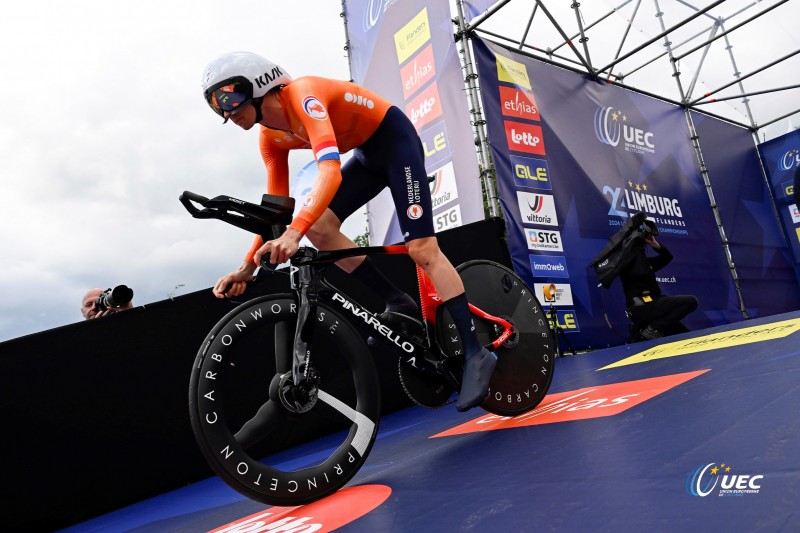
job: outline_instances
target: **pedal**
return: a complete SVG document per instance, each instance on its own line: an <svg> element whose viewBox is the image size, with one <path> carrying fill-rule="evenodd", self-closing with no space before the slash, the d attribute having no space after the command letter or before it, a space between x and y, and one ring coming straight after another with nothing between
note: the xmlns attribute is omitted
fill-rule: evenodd
<svg viewBox="0 0 800 533"><path fill-rule="evenodd" d="M415 404L428 408L437 408L452 402L451 398L454 389L445 376L435 370L431 364L425 361L419 361L412 358L403 357L398 359L398 369L401 385L408 396Z"/></svg>

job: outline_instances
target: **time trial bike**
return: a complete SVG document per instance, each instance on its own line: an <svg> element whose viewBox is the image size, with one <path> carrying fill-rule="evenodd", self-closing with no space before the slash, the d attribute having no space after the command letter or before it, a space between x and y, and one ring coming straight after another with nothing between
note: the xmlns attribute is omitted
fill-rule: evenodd
<svg viewBox="0 0 800 533"><path fill-rule="evenodd" d="M412 401L428 408L444 406L460 388L464 358L455 324L425 273L417 266L421 318L372 312L335 287L324 275L328 266L345 257L379 254L408 254L405 245L320 251L304 246L290 259L289 275L289 293L264 295L243 303L219 320L202 343L192 369L189 390L189 406L192 429L201 450L212 469L231 487L249 498L272 505L296 506L323 498L345 485L364 463L376 439L381 415L381 392L371 349L396 360L401 386ZM479 342L497 353L498 361L490 383L490 390L480 407L498 415L514 416L534 409L546 395L553 376L555 351L550 324L534 293L511 269L487 260L470 260L456 268L464 283ZM264 194L260 205L223 195L209 199L186 190L179 199L194 218L215 218L270 239L278 237L291 221L294 199ZM273 450L311 440L321 447L292 461L264 459L258 444L268 441ZM243 391L254 392L256 400L242 401Z"/></svg>

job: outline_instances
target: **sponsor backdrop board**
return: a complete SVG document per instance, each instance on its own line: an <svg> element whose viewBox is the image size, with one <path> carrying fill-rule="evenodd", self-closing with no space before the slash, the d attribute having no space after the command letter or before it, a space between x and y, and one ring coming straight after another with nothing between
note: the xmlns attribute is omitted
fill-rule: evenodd
<svg viewBox="0 0 800 533"><path fill-rule="evenodd" d="M598 288L598 278L589 264L611 236L637 211L643 211L660 229L659 241L674 254L673 262L657 274L664 294L693 294L700 298L700 308L683 321L692 330L742 319L715 220L690 140L685 115L680 108L615 86L590 80L577 74L535 60L498 45L473 39L491 147L515 270L529 282L546 308L553 304L559 315L559 323L576 349L621 344L629 332L621 283L616 280L609 290ZM608 313L613 329L606 322L604 313Z"/></svg>
<svg viewBox="0 0 800 533"><path fill-rule="evenodd" d="M472 127L470 123L459 56L453 40L454 28L448 0L345 0L345 8L352 79L375 91L403 110L412 121L420 135L426 155L426 170L433 178L429 183L432 195L434 227L437 232L484 219L482 193ZM375 245L403 242L393 203L387 189L367 205L370 243Z"/></svg>
<svg viewBox="0 0 800 533"><path fill-rule="evenodd" d="M797 163L796 154L800 153L800 136L793 132L793 142L785 143L781 141L768 143L770 155L766 156L764 167L774 179L771 194L761 166L752 133L748 130L693 111L692 117L703 153L709 178L741 286L743 298L749 317L764 316L796 310L800 299L796 260L787 241L791 242L795 254L800 252L797 229L800 223L790 189L794 168ZM783 224L783 229L776 216L776 204ZM732 277L728 293L733 294ZM732 311L731 319L735 320L736 312Z"/></svg>
<svg viewBox="0 0 800 533"><path fill-rule="evenodd" d="M800 165L800 132L792 131L780 137L758 145L763 164L766 170L780 221L792 252L792 261L796 269L800 269L800 213L794 199L793 185L794 175ZM800 277L800 270L796 271Z"/></svg>

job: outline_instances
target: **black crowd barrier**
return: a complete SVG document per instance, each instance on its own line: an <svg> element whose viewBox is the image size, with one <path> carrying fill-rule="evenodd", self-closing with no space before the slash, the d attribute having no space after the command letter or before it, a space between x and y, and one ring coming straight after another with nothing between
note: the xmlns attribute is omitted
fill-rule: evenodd
<svg viewBox="0 0 800 533"><path fill-rule="evenodd" d="M213 475L200 454L190 428L187 404L189 377L193 360L207 332L234 304L214 298L209 289L143 306L94 321L86 321L0 343L0 419L3 423L0 455L3 459L2 492L3 524L10 530L50 530L72 525ZM454 265L476 258L490 259L511 266L501 218L471 224L439 234L440 245ZM385 413L409 405L397 378L396 361L377 356ZM408 292L414 295L415 279L413 264L407 256L373 256L376 265ZM381 310L383 304L356 281L332 272L332 281L370 310ZM275 292L286 292L287 276L267 276L248 289L247 298Z"/></svg>

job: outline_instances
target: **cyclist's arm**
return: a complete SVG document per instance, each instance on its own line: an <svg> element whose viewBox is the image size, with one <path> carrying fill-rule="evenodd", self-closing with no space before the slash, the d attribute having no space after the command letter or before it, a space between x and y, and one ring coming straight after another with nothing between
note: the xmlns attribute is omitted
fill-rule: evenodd
<svg viewBox="0 0 800 533"><path fill-rule="evenodd" d="M277 150L272 147L267 136L263 131L259 138L261 156L266 168L267 176L267 193L275 195L285 196L289 196L289 175L288 156L289 152L286 150ZM264 243L260 236L256 236L244 259L243 264L240 270L244 268L255 270L254 254Z"/></svg>

